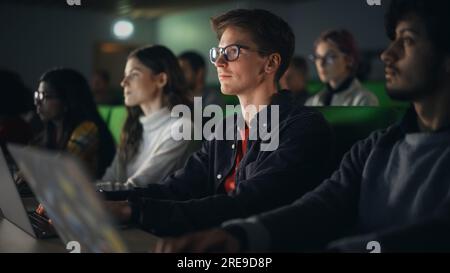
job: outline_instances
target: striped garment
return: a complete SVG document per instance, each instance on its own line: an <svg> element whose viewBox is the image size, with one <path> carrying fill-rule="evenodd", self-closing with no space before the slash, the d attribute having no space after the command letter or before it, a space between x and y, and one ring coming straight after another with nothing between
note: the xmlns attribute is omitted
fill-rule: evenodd
<svg viewBox="0 0 450 273"><path fill-rule="evenodd" d="M99 132L98 128L95 123L89 121L85 121L75 128L72 133L66 147L66 151L76 156L85 163L88 169L92 175L95 175L98 166L99 156L98 152L100 143L99 138Z"/></svg>

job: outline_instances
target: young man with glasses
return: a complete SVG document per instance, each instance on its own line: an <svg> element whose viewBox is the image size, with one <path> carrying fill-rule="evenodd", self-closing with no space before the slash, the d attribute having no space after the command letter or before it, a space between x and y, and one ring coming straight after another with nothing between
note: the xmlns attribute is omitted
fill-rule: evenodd
<svg viewBox="0 0 450 273"><path fill-rule="evenodd" d="M141 227L158 235L175 235L219 225L224 221L235 218L248 216L287 204L316 187L327 171L333 143L329 126L320 113L304 107L294 105L287 91L277 91L276 84L287 68L294 50L294 35L288 24L274 14L264 10L246 10L240 9L228 12L212 19L212 26L218 35L219 45L210 51L210 60L215 65L221 85L221 91L225 94L238 96L241 105L242 113L227 117L221 125L226 136L231 133L232 139L224 139L217 134L215 138L204 142L201 150L192 155L183 169L179 170L158 184L151 184L148 188L132 190L127 202L109 202L109 209L122 221L132 221ZM249 133L261 126L270 129L278 135L279 141L277 147L272 150L263 150L266 140L259 138L252 139ZM273 123L271 119L263 124L258 120L262 112L272 113L278 106L280 118ZM262 110L258 113L246 110L265 105ZM237 120L239 116L244 117L245 122L239 126Z"/></svg>
<svg viewBox="0 0 450 273"><path fill-rule="evenodd" d="M163 241L158 244L159 251L278 251L292 251L299 252L323 250L349 252L450 252L450 53L450 1L404 0L393 0L386 18L387 32L392 44L380 56L385 65L387 93L393 98L411 102L412 106L400 123L374 133L368 138L356 144L344 158L339 169L316 189L301 198L291 205L244 220L238 220L224 224L225 229L215 229L191 235L172 241Z"/></svg>

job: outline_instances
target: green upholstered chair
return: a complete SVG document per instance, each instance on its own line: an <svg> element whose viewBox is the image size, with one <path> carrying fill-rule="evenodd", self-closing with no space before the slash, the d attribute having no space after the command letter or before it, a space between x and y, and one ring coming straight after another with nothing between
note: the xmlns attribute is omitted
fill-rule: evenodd
<svg viewBox="0 0 450 273"><path fill-rule="evenodd" d="M396 101L391 99L387 94L385 88L385 81L368 81L366 82L362 82L362 85L368 90L374 93L377 97L379 101L379 106L384 107L400 107L407 108L408 103ZM311 95L315 94L322 90L325 86L319 81L310 81L308 84L308 90Z"/></svg>
<svg viewBox="0 0 450 273"><path fill-rule="evenodd" d="M108 126L114 139L117 145L119 143L121 131L127 116L127 112L126 107L122 106L112 106L111 109L110 120L109 118Z"/></svg>
<svg viewBox="0 0 450 273"><path fill-rule="evenodd" d="M314 107L321 112L332 127L335 135L336 143L336 163L340 162L344 154L358 141L366 138L374 131L386 128L400 120L404 113L406 108L402 107L321 107Z"/></svg>
<svg viewBox="0 0 450 273"><path fill-rule="evenodd" d="M376 95L378 99L380 104L379 106L386 107L394 107L407 108L409 105L409 103L402 102L393 100L388 96L385 87L385 82L383 81L368 81L363 83L364 87L375 94Z"/></svg>
<svg viewBox="0 0 450 273"><path fill-rule="evenodd" d="M100 115L100 116L104 121L107 125L109 123L111 112L111 106L107 105L98 105L97 109Z"/></svg>

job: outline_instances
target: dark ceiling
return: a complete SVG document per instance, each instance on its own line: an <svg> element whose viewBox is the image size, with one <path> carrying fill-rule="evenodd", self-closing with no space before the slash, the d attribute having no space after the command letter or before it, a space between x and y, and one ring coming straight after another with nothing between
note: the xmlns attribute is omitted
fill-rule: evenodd
<svg viewBox="0 0 450 273"><path fill-rule="evenodd" d="M3 0L3 1L17 4L67 8L69 1L73 3L77 1L81 1L81 6L73 6L73 8L81 8L106 13L124 16L128 16L138 18L151 18L163 15L171 12L219 4L237 2L241 2L234 0L38 0ZM289 3L311 1L309 0L277 0L276 3ZM253 2L272 2L268 0L253 0Z"/></svg>

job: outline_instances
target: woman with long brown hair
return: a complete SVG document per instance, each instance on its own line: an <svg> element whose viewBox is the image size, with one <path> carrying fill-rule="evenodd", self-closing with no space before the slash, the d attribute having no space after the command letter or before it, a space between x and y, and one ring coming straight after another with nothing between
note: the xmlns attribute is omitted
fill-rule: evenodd
<svg viewBox="0 0 450 273"><path fill-rule="evenodd" d="M189 140L175 140L171 135L171 129L186 122L191 122L189 118L182 117L178 118L171 117L171 110L175 105L182 104L189 105L187 96L185 79L174 54L164 46L154 45L135 50L128 57L125 69L124 78L121 83L124 93L125 103L127 107L128 115L123 128L117 154L112 164L107 170L98 187L110 190L126 189L131 187L142 186L152 183L156 183L182 166L189 153Z"/></svg>

